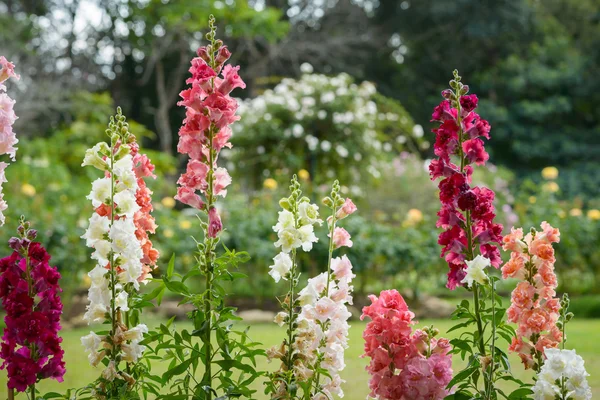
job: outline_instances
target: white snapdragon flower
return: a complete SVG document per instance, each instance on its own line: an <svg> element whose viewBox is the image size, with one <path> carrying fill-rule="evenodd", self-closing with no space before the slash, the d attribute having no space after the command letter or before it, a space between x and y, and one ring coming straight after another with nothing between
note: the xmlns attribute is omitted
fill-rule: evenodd
<svg viewBox="0 0 600 400"><path fill-rule="evenodd" d="M294 215L291 211L283 210L279 212L278 222L273 228L274 231L277 232L290 228L295 228L295 220Z"/></svg>
<svg viewBox="0 0 600 400"><path fill-rule="evenodd" d="M534 396L534 400L558 399L588 400L592 398L592 393L587 380L588 373L586 372L583 358L576 354L575 350L562 350L553 348L545 349L546 360L539 373L537 381L533 388ZM562 393L562 388L555 382L566 379L566 393Z"/></svg>
<svg viewBox="0 0 600 400"><path fill-rule="evenodd" d="M136 341L132 341L131 343L127 344L125 343L120 346L123 352L123 360L130 363L135 363L141 358L143 353L145 349L145 346L141 345Z"/></svg>
<svg viewBox="0 0 600 400"><path fill-rule="evenodd" d="M129 283L133 283L136 290L139 289L139 282L138 280L142 273L142 264L139 258L133 258L128 260L120 265L122 270L118 276L119 281L123 284Z"/></svg>
<svg viewBox="0 0 600 400"><path fill-rule="evenodd" d="M129 311L128 302L128 293L125 291L120 291L116 297L115 300L115 306L123 311Z"/></svg>
<svg viewBox="0 0 600 400"><path fill-rule="evenodd" d="M131 169L115 169L114 171L118 182L116 186L118 191L127 190L133 193L137 191L138 187L137 178L133 170Z"/></svg>
<svg viewBox="0 0 600 400"><path fill-rule="evenodd" d="M133 159L131 155L132 154L127 154L114 163L113 169L116 170L122 171L129 170L133 170L134 165L133 164Z"/></svg>
<svg viewBox="0 0 600 400"><path fill-rule="evenodd" d="M88 324L95 323L100 323L104 322L108 308L101 304L91 304L87 306L87 310L83 318Z"/></svg>
<svg viewBox="0 0 600 400"><path fill-rule="evenodd" d="M132 218L136 212L140 210L140 206L136 202L135 194L128 190L124 190L114 195L114 201L117 206L117 214L120 216L125 216L128 218Z"/></svg>
<svg viewBox="0 0 600 400"><path fill-rule="evenodd" d="M312 204L308 202L303 202L299 204L298 209L299 214L302 224L305 225L309 224L312 225L317 224L322 225L323 221L322 219L319 219L319 214L318 210L319 208L316 204Z"/></svg>
<svg viewBox="0 0 600 400"><path fill-rule="evenodd" d="M89 278L90 276L92 286L101 287L108 287L108 281L106 277L107 269L100 265L96 265L88 274Z"/></svg>
<svg viewBox="0 0 600 400"><path fill-rule="evenodd" d="M149 333L148 332L148 327L144 324L138 324L138 325L124 332L123 336L126 340L130 340L138 342L142 340L145 334Z"/></svg>
<svg viewBox="0 0 600 400"><path fill-rule="evenodd" d="M287 280L286 276L290 271L292 267L292 261L290 257L287 253L282 252L273 258L274 264L269 267L270 268L269 275L271 275L276 283L281 279Z"/></svg>
<svg viewBox="0 0 600 400"><path fill-rule="evenodd" d="M309 252L312 248L314 243L318 242L318 238L314 235L314 227L310 223L299 228L297 232L298 232L302 248L305 252Z"/></svg>
<svg viewBox="0 0 600 400"><path fill-rule="evenodd" d="M102 171L106 171L108 167L107 162L99 155L102 154L109 153L110 150L108 146L105 142L102 142L97 144L90 149L86 150L84 160L81 166L92 166Z"/></svg>
<svg viewBox="0 0 600 400"><path fill-rule="evenodd" d="M104 278L99 278L96 282L92 282L92 284L88 290L88 299L90 302L90 304L99 304L108 307L110 304L111 297L111 293L108 289L109 283L108 279Z"/></svg>
<svg viewBox="0 0 600 400"><path fill-rule="evenodd" d="M134 223L130 218L115 220L110 230L109 236L112 242L112 247L114 252L120 254L128 255L138 247L139 249L139 243L135 236L135 231L136 229Z"/></svg>
<svg viewBox="0 0 600 400"><path fill-rule="evenodd" d="M473 282L481 284L485 284L490 280L484 271L485 268L491 265L491 263L489 259L480 255L478 255L475 259L470 261L466 259L465 263L467 264L466 275L460 283L465 283L466 281L468 288L472 287Z"/></svg>
<svg viewBox="0 0 600 400"><path fill-rule="evenodd" d="M302 242L301 236L298 230L292 227L290 227L278 231L278 236L279 240L273 244L277 247L281 247L284 253L289 253L293 249L300 247L303 243Z"/></svg>
<svg viewBox="0 0 600 400"><path fill-rule="evenodd" d="M105 266L109 263L109 254L112 248L112 246L110 242L106 240L98 240L94 245L95 251L92 253L91 258L96 260L100 265Z"/></svg>
<svg viewBox="0 0 600 400"><path fill-rule="evenodd" d="M111 193L111 179L105 177L96 179L92 184L92 190L90 194L86 198L92 201L93 206L97 208L103 204L110 199Z"/></svg>
<svg viewBox="0 0 600 400"><path fill-rule="evenodd" d="M81 344L85 347L85 351L88 353L93 353L97 351L99 347L102 342L103 338L95 333L91 331L88 335L81 337Z"/></svg>
<svg viewBox="0 0 600 400"><path fill-rule="evenodd" d="M95 212L89 220L89 227L81 238L86 239L86 245L89 247L94 247L97 242L104 239L107 232L108 232L110 224L110 220L106 217L100 215Z"/></svg>

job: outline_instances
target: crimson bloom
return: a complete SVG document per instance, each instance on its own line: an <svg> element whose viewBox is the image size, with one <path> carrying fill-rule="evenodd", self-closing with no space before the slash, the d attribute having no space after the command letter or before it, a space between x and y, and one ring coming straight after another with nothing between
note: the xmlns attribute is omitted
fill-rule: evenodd
<svg viewBox="0 0 600 400"><path fill-rule="evenodd" d="M494 192L488 188L472 186L473 165L482 166L488 161L489 155L485 150L483 141L480 137L489 139L490 125L475 112L478 102L477 96L473 94L467 95L468 87L464 86L459 90L455 91L448 89L441 92L444 99L433 111L431 120L439 123L439 127L432 130L436 136L434 151L437 158L431 161L429 168L431 180L441 179L439 184L441 208L438 214L437 226L445 230L440 234L438 242L443 248L441 254L448 264L449 268L447 287L453 289L460 285L465 275L466 265L465 260L473 259L477 250L488 259L495 268L499 267L501 262L498 244L502 243L502 225L495 223Z"/></svg>
<svg viewBox="0 0 600 400"><path fill-rule="evenodd" d="M49 265L50 256L39 242L33 242L38 232L29 228L30 224L22 219L19 228L20 237L11 239L9 243L13 251L11 255L0 260L0 299L6 312L4 333L0 351L0 356L4 361L0 368L6 369L8 377L8 388L23 392L40 379L53 378L62 383L65 370L64 353L60 345L63 340L57 335L61 328L60 321L63 306L59 296L61 290L58 284L60 276L56 268Z"/></svg>

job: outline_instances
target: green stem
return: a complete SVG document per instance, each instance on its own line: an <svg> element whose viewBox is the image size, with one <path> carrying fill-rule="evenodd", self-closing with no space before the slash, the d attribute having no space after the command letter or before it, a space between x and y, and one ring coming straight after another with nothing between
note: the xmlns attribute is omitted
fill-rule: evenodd
<svg viewBox="0 0 600 400"><path fill-rule="evenodd" d="M28 293L29 297L33 299L35 296L35 291L33 281L31 275L31 267L29 255L29 244L26 250L25 261L26 259L26 279L28 286ZM31 344L28 346L30 351L30 355L33 360L37 360L36 354L37 350L35 344ZM30 391L30 399L35 400L35 395L36 391L35 386L35 382L29 387ZM32 305L32 311L35 307L35 305ZM14 395L14 391L12 394Z"/></svg>
<svg viewBox="0 0 600 400"><path fill-rule="evenodd" d="M114 253L111 250L110 257L110 268L111 290L112 297L111 300L111 309L112 337L116 334L117 325L116 304L116 277ZM115 177L113 168L114 166L114 144L111 138L111 168L110 172L111 178L110 211L111 219L110 229L114 224L114 220L115 209L114 205L115 185ZM116 364L117 352L118 354L117 347L113 341L112 346L111 358Z"/></svg>
<svg viewBox="0 0 600 400"><path fill-rule="evenodd" d="M495 309L495 282L491 280L491 288L492 310L492 332L491 357L488 386L486 398L491 399L493 388L493 381L495 369L495 346L496 332Z"/></svg>
<svg viewBox="0 0 600 400"><path fill-rule="evenodd" d="M482 357L486 357L486 353L484 337L484 331L480 313L479 296L479 285L474 282L473 291L474 306L478 335L478 345L479 351ZM460 162L460 170L463 174L466 166L466 158L462 147L463 137L460 96L460 89L457 88L456 93L457 115L458 135L459 143L458 143ZM470 211L466 211L467 256L470 261L474 259L472 230L471 217ZM493 390L493 384L491 381L491 377L488 377L484 372L484 387L487 393L488 387L490 392Z"/></svg>
<svg viewBox="0 0 600 400"><path fill-rule="evenodd" d="M474 294L474 304L476 320L478 331L478 345L481 356L485 357L486 355L484 340L483 335L483 330L480 312L479 301L479 285L476 283L474 283L473 296Z"/></svg>
<svg viewBox="0 0 600 400"><path fill-rule="evenodd" d="M213 356L212 351L211 337L212 325L212 309L213 271L214 267L212 257L213 259L214 244L212 239L208 237L208 230L205 234L205 252L206 268L205 273L206 285L206 289L204 301L204 313L206 324L206 330L204 338L205 348L205 371L203 383L212 389L212 360ZM207 196L207 212L214 206L214 197L213 193L214 179L214 152L213 148L214 126L211 126L208 131L209 141L209 163ZM212 391L209 390L206 393L206 400L212 400Z"/></svg>
<svg viewBox="0 0 600 400"><path fill-rule="evenodd" d="M295 292L294 294L297 267L296 260L296 252L295 248L292 252L292 268L290 272L290 277L289 298L288 296L289 304L288 329L288 342L287 363L286 367L289 372L293 369L293 334L295 318ZM293 382L289 381L288 384ZM291 376L293 377L293 373Z"/></svg>
<svg viewBox="0 0 600 400"><path fill-rule="evenodd" d="M329 249L328 253L327 276L326 296L329 296L329 289L331 278L331 263L334 247L334 232L336 224L336 215L337 209L335 203L332 208L333 211L330 232Z"/></svg>

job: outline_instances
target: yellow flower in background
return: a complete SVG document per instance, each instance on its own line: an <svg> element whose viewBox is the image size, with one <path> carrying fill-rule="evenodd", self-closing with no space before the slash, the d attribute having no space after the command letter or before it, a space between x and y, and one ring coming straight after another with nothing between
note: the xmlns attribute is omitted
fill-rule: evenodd
<svg viewBox="0 0 600 400"><path fill-rule="evenodd" d="M175 205L176 204L174 199L171 197L165 197L161 200L161 204L165 207L169 208L173 208Z"/></svg>
<svg viewBox="0 0 600 400"><path fill-rule="evenodd" d="M187 230L191 228L192 227L192 223L188 220L184 220L179 222L179 227L184 230Z"/></svg>
<svg viewBox="0 0 600 400"><path fill-rule="evenodd" d="M86 287L91 285L91 279L86 273L83 277L83 283L85 287L86 285Z"/></svg>
<svg viewBox="0 0 600 400"><path fill-rule="evenodd" d="M544 191L552 193L556 193L560 189L558 184L556 182L552 181L545 183L542 188L543 188Z"/></svg>
<svg viewBox="0 0 600 400"><path fill-rule="evenodd" d="M557 215L561 218L565 218L566 216L566 212L563 210L559 210L557 213Z"/></svg>
<svg viewBox="0 0 600 400"><path fill-rule="evenodd" d="M263 183L263 187L270 190L274 190L277 189L278 184L277 183L273 178L267 178Z"/></svg>
<svg viewBox="0 0 600 400"><path fill-rule="evenodd" d="M558 169L555 167L547 167L543 169L541 173L543 178L549 180L553 180L557 178L559 173Z"/></svg>
<svg viewBox="0 0 600 400"><path fill-rule="evenodd" d="M574 208L569 211L569 215L574 217L578 217L582 215L582 210L578 208Z"/></svg>
<svg viewBox="0 0 600 400"><path fill-rule="evenodd" d="M423 220L423 213L418 209L413 208L408 211L403 226L413 226L419 223Z"/></svg>
<svg viewBox="0 0 600 400"><path fill-rule="evenodd" d="M174 235L174 231L170 229L167 229L163 230L163 235L167 238L172 238Z"/></svg>
<svg viewBox="0 0 600 400"><path fill-rule="evenodd" d="M302 169L298 171L298 177L302 180L307 181L310 177L310 175L308 171L304 169Z"/></svg>
<svg viewBox="0 0 600 400"><path fill-rule="evenodd" d="M22 185L21 190L22 193L29 197L32 197L36 195L36 191L35 187L30 184L26 183Z"/></svg>
<svg viewBox="0 0 600 400"><path fill-rule="evenodd" d="M530 196L529 199L529 203L531 204L535 204L537 200L538 199L534 196Z"/></svg>
<svg viewBox="0 0 600 400"><path fill-rule="evenodd" d="M600 210L596 209L590 209L587 213L587 217L592 220L600 220Z"/></svg>

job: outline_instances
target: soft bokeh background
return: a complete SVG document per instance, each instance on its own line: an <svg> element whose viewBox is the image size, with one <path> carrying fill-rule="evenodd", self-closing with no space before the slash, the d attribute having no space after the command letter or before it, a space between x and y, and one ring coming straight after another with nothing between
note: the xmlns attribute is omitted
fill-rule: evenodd
<svg viewBox="0 0 600 400"><path fill-rule="evenodd" d="M32 220L63 276L66 326L76 328L85 302L86 274L93 266L81 236L92 211L87 196L97 171L79 167L86 148L103 139L108 118L120 104L157 169L158 179L151 183L159 229L154 239L162 254L158 276L172 254L177 253L177 270L193 268L194 236L200 231L193 212L174 202L175 182L185 161L176 151L177 133L185 112L175 105L196 48L202 44L209 13L216 15L220 36L230 48L248 87L233 94L242 98L232 149L222 155L235 181L222 203L226 246L248 251L253 259L242 269L251 277L232 287L231 302L243 309L273 310L282 289L266 274L275 251L271 227L277 218L278 200L286 191L291 174L298 173L307 193L317 201L337 176L345 193L357 202L360 212L347 220L346 227L353 235L354 247L347 252L357 271L357 309L365 303L366 294L394 286L408 298L420 318L443 317L464 292L452 293L444 288L446 265L440 260L435 222L438 205L436 189L425 171L433 139L429 117L455 67L480 99L480 114L492 124L489 169L479 169L475 181L496 190L499 223L528 228L545 220L562 229L561 242L557 247L560 292L569 291L577 319L600 317L600 4L595 0L503 0L483 3L477 0L109 0L4 0L0 2L0 54L15 62L23 80L8 85L9 94L17 100L18 161L8 168L5 196L9 203L7 222L0 232L0 244L12 235L22 213ZM307 277L322 269L327 250L322 242L302 265ZM592 334L576 336L591 365L599 365L600 346L592 344ZM69 345L77 352L76 334L68 335ZM501 289L507 296L515 282L506 282ZM591 370L595 388L600 390L600 378Z"/></svg>

